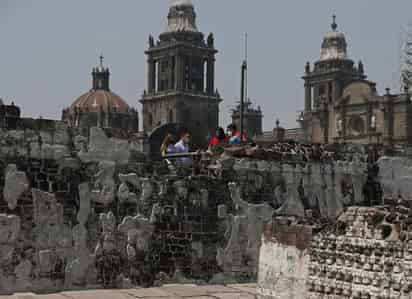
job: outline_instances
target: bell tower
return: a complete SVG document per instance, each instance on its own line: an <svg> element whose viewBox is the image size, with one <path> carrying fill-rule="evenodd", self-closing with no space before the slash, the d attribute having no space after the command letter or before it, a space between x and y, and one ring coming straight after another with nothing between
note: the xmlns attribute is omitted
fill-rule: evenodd
<svg viewBox="0 0 412 299"><path fill-rule="evenodd" d="M161 126L168 124L179 124L189 130L196 144L202 145L207 141L207 137L212 135L218 125L218 120L220 97L214 86L215 72L215 56L217 52L214 45L214 38L212 33L205 39L203 33L197 30L195 9L190 0L175 0L169 10L167 27L156 42L153 37L149 36L147 55L147 87L141 100L143 107L143 128L145 132L149 133Z"/></svg>
<svg viewBox="0 0 412 299"><path fill-rule="evenodd" d="M109 69L104 67L103 63L103 59L104 59L103 55L100 55L99 60L100 58L100 65L97 67L93 68L92 72L93 84L93 90L103 90L110 91L109 86L109 80L110 74Z"/></svg>
<svg viewBox="0 0 412 299"><path fill-rule="evenodd" d="M320 143L328 143L333 142L333 138L336 132L335 109L338 100L342 95L343 89L350 81L361 79L366 79L362 63L360 61L358 68L355 64L348 56L346 39L344 34L338 31L338 25L336 22L336 17L334 14L331 29L324 37L321 47L321 52L320 59L314 63L313 69L308 61L305 67L305 75L302 77L305 82L305 110L299 118L304 132L306 141Z"/></svg>

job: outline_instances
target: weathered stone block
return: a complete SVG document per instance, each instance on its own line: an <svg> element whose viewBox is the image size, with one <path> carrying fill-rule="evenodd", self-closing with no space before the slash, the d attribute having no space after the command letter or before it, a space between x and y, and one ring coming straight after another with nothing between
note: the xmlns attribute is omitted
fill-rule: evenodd
<svg viewBox="0 0 412 299"><path fill-rule="evenodd" d="M18 200L21 196L29 187L29 183L27 178L25 172L17 170L17 165L11 164L6 167L5 173L5 180L3 192L3 198L8 204L9 209L14 210L17 206Z"/></svg>

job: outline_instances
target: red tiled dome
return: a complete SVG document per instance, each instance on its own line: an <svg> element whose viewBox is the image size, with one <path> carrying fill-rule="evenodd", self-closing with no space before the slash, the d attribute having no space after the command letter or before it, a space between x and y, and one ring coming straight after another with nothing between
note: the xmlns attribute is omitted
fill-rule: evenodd
<svg viewBox="0 0 412 299"><path fill-rule="evenodd" d="M115 111L121 113L127 113L129 110L129 106L121 97L110 91L105 90L101 89L97 90L92 89L92 90L84 94L77 99L70 107L70 111L73 112L77 111L82 112L97 112L102 111L106 112L110 110L111 111Z"/></svg>

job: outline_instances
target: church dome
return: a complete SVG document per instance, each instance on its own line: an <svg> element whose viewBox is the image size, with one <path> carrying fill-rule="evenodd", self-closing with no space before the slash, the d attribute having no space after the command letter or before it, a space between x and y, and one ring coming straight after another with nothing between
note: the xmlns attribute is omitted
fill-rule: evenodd
<svg viewBox="0 0 412 299"><path fill-rule="evenodd" d="M101 55L100 60L100 65L94 68L92 72L93 82L92 89L75 100L69 109L71 113L78 112L110 112L126 113L130 111L129 105L119 96L110 90L109 85L109 80L110 74L109 69L103 66L103 58Z"/></svg>
<svg viewBox="0 0 412 299"><path fill-rule="evenodd" d="M101 112L99 111L107 112L109 111L121 113L125 113L129 112L129 106L121 97L110 91L101 89L93 89L88 92L82 95L77 99L73 103L70 107L71 112Z"/></svg>
<svg viewBox="0 0 412 299"><path fill-rule="evenodd" d="M320 60L323 61L327 60L344 59L348 59L347 52L347 44L346 40L345 35L337 30L336 16L333 16L333 22L331 26L332 30L326 34L323 40Z"/></svg>

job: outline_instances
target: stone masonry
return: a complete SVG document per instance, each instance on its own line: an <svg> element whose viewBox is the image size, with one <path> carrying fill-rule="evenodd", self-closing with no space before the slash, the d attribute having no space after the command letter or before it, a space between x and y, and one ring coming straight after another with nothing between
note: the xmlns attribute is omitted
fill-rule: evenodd
<svg viewBox="0 0 412 299"><path fill-rule="evenodd" d="M354 206L346 207L336 218L322 221L307 213L305 217L274 215L272 221L266 227L260 252L258 291L258 298L377 298L412 298L411 262L411 223L412 208L409 189L411 184L410 159L403 157L381 157L377 163L379 170L378 180L383 194L381 201L369 201L371 183L369 174L368 180L363 189L365 203L372 203L372 205Z"/></svg>
<svg viewBox="0 0 412 299"><path fill-rule="evenodd" d="M263 160L256 157L234 157L230 152L200 162L198 171L171 168L166 163L149 161L140 151L139 139L132 136L126 140L101 129L93 127L85 136L75 129L60 125L49 129L1 131L0 223L1 239L0 279L1 293L12 293L18 291L53 292L69 290L147 286L178 282L182 283L215 284L257 281L261 236L266 223L272 219L272 214L303 217L309 213L326 221L336 218L345 207L363 202L363 187L367 181L366 166L362 159L325 163L282 161L268 157Z"/></svg>

